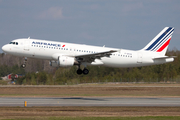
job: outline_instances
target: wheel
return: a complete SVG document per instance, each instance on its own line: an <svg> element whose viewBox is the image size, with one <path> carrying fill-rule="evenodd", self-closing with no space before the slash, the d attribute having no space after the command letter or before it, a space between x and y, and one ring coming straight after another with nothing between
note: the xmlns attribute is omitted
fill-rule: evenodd
<svg viewBox="0 0 180 120"><path fill-rule="evenodd" d="M80 75L84 72L80 69L78 69L77 72L78 75Z"/></svg>
<svg viewBox="0 0 180 120"><path fill-rule="evenodd" d="M84 67L83 74L86 75L89 73L89 70L85 68Z"/></svg>
<svg viewBox="0 0 180 120"><path fill-rule="evenodd" d="M22 64L21 67L24 68L26 67L26 64Z"/></svg>

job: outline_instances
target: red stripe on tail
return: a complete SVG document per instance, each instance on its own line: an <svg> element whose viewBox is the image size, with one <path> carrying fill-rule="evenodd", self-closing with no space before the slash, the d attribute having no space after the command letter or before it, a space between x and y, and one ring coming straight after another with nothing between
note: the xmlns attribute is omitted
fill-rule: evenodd
<svg viewBox="0 0 180 120"><path fill-rule="evenodd" d="M171 39L171 37L162 47L157 50L157 52L160 52L164 50L164 48L166 48L168 46Z"/></svg>

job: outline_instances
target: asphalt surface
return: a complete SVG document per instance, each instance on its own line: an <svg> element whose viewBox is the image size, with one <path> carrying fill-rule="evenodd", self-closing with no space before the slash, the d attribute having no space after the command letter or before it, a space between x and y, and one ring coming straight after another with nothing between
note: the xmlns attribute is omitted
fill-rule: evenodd
<svg viewBox="0 0 180 120"><path fill-rule="evenodd" d="M176 98L172 98L168 97L164 98L156 97L148 98L138 97L134 98L126 97L57 97L41 98L37 98L19 97L1 97L0 100L0 106L7 106L11 107L14 106L18 106L23 107L26 100L27 102L27 107L38 106L180 106L180 97Z"/></svg>

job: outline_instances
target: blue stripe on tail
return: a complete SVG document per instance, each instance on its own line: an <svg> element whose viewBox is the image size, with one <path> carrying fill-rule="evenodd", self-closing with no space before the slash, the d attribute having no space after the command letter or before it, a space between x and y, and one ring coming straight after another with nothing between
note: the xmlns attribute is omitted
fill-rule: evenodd
<svg viewBox="0 0 180 120"><path fill-rule="evenodd" d="M163 44L164 40L168 40L166 38L175 30L173 29L170 33L163 38L152 50L152 51L158 47L156 46L159 46L162 42Z"/></svg>
<svg viewBox="0 0 180 120"><path fill-rule="evenodd" d="M151 50L163 37L173 28L171 27L167 29L153 44L150 45L152 46L150 46L145 50Z"/></svg>

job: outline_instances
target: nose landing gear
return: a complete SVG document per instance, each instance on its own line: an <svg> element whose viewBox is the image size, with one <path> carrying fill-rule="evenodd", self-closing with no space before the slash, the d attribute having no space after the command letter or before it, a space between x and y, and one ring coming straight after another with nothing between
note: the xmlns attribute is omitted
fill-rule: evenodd
<svg viewBox="0 0 180 120"><path fill-rule="evenodd" d="M27 58L25 56L23 64L20 66L23 68L27 67L26 66Z"/></svg>
<svg viewBox="0 0 180 120"><path fill-rule="evenodd" d="M26 64L22 64L21 67L24 68L26 67Z"/></svg>

